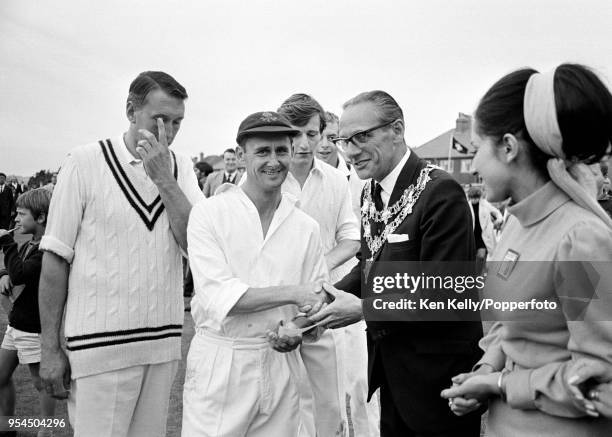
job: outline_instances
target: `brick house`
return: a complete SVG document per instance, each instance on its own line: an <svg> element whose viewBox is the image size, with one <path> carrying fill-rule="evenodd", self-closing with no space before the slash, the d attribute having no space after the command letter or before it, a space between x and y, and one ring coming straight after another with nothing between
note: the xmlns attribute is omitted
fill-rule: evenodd
<svg viewBox="0 0 612 437"><path fill-rule="evenodd" d="M418 156L446 170L461 184L476 184L480 183L480 178L476 175L472 174L471 165L472 158L474 154L474 150L471 144L471 130L472 116L459 112L455 128L449 130L418 147L414 148Z"/></svg>

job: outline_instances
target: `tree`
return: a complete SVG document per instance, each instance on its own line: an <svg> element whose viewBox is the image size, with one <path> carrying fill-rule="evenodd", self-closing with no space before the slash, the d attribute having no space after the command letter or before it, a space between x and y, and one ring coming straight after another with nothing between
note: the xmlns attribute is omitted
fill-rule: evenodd
<svg viewBox="0 0 612 437"><path fill-rule="evenodd" d="M34 176L30 177L27 185L31 188L37 188L50 182L54 173L49 170L39 170Z"/></svg>

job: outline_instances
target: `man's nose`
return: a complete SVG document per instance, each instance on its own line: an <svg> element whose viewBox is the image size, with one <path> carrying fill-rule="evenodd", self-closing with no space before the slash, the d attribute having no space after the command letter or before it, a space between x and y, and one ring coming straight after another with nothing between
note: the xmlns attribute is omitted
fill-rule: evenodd
<svg viewBox="0 0 612 437"><path fill-rule="evenodd" d="M344 148L344 151L348 159L352 159L356 157L361 153L361 149L353 144L352 142L348 142Z"/></svg>
<svg viewBox="0 0 612 437"><path fill-rule="evenodd" d="M279 163L277 152L273 150L270 154L269 157L269 159L267 161L267 165L272 166L278 165Z"/></svg>
<svg viewBox="0 0 612 437"><path fill-rule="evenodd" d="M306 136L307 135L300 135L297 139L296 137L295 144L296 148L301 150L309 148L308 140Z"/></svg>
<svg viewBox="0 0 612 437"><path fill-rule="evenodd" d="M174 128L172 123L166 123L165 126L166 138L169 144L170 143L171 143L173 139L175 132L174 133Z"/></svg>

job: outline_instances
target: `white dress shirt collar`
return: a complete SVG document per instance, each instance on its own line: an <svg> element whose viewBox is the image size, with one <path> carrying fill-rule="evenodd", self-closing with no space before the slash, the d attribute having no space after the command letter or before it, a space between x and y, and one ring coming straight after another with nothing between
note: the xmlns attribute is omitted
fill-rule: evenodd
<svg viewBox="0 0 612 437"><path fill-rule="evenodd" d="M324 172L322 171L321 166L325 164L325 163L317 158L313 158L313 166L310 172L313 173L317 173L321 175L322 176L324 176Z"/></svg>
<svg viewBox="0 0 612 437"><path fill-rule="evenodd" d="M387 206L389 200L398 178L407 161L409 157L411 152L409 147L406 152L398 164L394 168L380 183L382 190L381 195L384 205Z"/></svg>
<svg viewBox="0 0 612 437"><path fill-rule="evenodd" d="M325 173L320 166L325 165L329 165L314 157L313 161L313 165L309 172L305 182L300 188L302 190L305 185L310 178L317 175L324 180ZM301 186L290 170L284 183L285 185L287 182L287 178L289 181L289 183L294 184Z"/></svg>
<svg viewBox="0 0 612 437"><path fill-rule="evenodd" d="M133 156L129 150L125 142L125 136L121 135L118 141L114 144L116 145L115 150L118 156L118 159L123 163L131 165L141 164L142 160Z"/></svg>
<svg viewBox="0 0 612 437"><path fill-rule="evenodd" d="M343 173L347 177L351 175L351 173L350 169L343 156L339 153L338 154L338 163L336 168Z"/></svg>

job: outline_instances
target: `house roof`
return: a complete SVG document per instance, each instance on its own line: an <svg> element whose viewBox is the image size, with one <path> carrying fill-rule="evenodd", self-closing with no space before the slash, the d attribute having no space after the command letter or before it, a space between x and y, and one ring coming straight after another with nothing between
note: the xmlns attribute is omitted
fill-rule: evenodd
<svg viewBox="0 0 612 437"><path fill-rule="evenodd" d="M469 131L465 132L457 132L454 128L448 130L440 135L427 142L422 145L415 148L414 149L418 156L424 159L448 159L449 149L451 146L451 136L454 135L456 141L468 149L468 153L466 154L461 153L451 147L451 159L455 158L458 159L468 159L472 157L474 153L473 147L471 145L471 136Z"/></svg>

